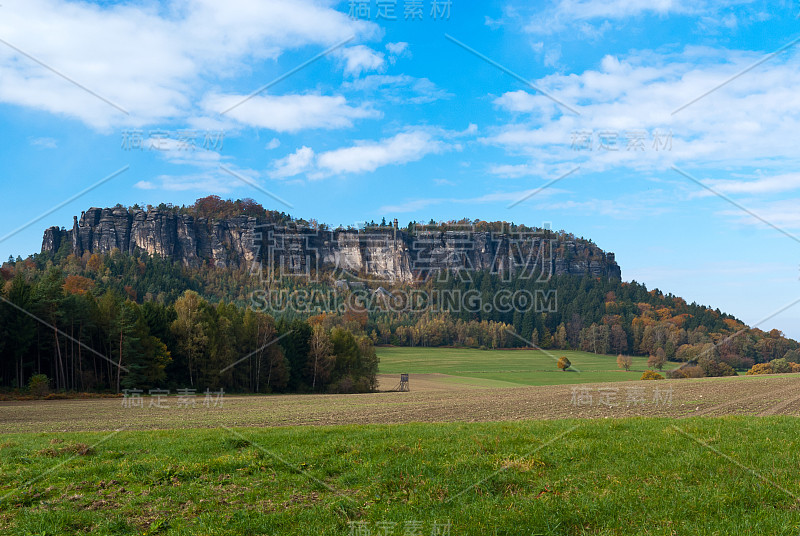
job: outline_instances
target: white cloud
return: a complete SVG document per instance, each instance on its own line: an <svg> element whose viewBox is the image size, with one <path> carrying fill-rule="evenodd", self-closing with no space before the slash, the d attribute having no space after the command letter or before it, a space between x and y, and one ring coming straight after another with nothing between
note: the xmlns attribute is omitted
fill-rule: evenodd
<svg viewBox="0 0 800 536"><path fill-rule="evenodd" d="M369 75L344 84L344 88L372 94L378 92L381 100L396 104L407 103L424 104L443 99L451 98L453 95L440 88L427 78L417 78L407 75Z"/></svg>
<svg viewBox="0 0 800 536"><path fill-rule="evenodd" d="M30 141L31 145L47 149L54 149L58 147L58 143L54 138L46 137L38 137L34 138Z"/></svg>
<svg viewBox="0 0 800 536"><path fill-rule="evenodd" d="M426 198L414 199L393 205L385 205L379 208L377 212L392 213L400 213L415 212L431 206L443 204L474 204L513 203L524 199L523 203L528 203L563 192L565 191L554 188L549 188L541 190L537 187L523 190L498 192L489 193L480 196L465 198Z"/></svg>
<svg viewBox="0 0 800 536"><path fill-rule="evenodd" d="M233 163L233 157L226 156L215 150L205 149L200 145L189 145L185 140L172 137L157 137L151 136L142 141L142 149L159 158L176 169L175 173L163 173L152 178L136 182L133 187L142 190L188 191L228 193L236 189L253 188L246 182L236 176L244 177L250 181L257 182L260 175L254 170L240 168ZM223 170L222 166L234 173Z"/></svg>
<svg viewBox="0 0 800 536"><path fill-rule="evenodd" d="M134 184L134 188L146 190L151 190L156 189L156 185L152 182L150 181L146 181L142 180L144 181L138 181L138 182Z"/></svg>
<svg viewBox="0 0 800 536"><path fill-rule="evenodd" d="M538 94L534 95L524 90L516 90L518 91L505 92L502 96L495 99L493 103L497 106L513 112L531 112L547 104L546 97Z"/></svg>
<svg viewBox="0 0 800 536"><path fill-rule="evenodd" d="M556 67L561 57L562 51L560 45L555 45L547 49L545 53L543 62L545 66L552 67Z"/></svg>
<svg viewBox="0 0 800 536"><path fill-rule="evenodd" d="M279 132L295 132L306 129L334 129L352 127L354 119L381 118L381 112L372 109L367 103L357 107L349 105L344 96L329 96L309 94L301 95L294 94L279 96L257 96L248 99L246 95L209 95L202 104L209 113L219 112L233 108L225 114L232 119L246 125L262 128L266 128Z"/></svg>
<svg viewBox="0 0 800 536"><path fill-rule="evenodd" d="M345 73L354 77L360 76L362 72L375 71L382 72L385 68L385 58L384 54L376 51L364 45L359 45L338 49L334 54L343 60Z"/></svg>
<svg viewBox="0 0 800 536"><path fill-rule="evenodd" d="M393 43L391 42L386 44L386 48L389 53L395 56L399 56L408 50L409 44L406 42L397 42Z"/></svg>
<svg viewBox="0 0 800 536"><path fill-rule="evenodd" d="M741 18L748 22L764 20L769 15L761 11L762 7L751 0L556 0L541 8L542 3L534 3L535 9L529 9L523 14L516 10L506 10L501 21L487 19L487 24L494 27L510 22L521 23L525 31L538 35L546 35L562 32L569 32L571 36L580 35L595 40L600 37L612 27L612 21L617 25L645 16L652 16L662 18L673 16L693 16L698 22L698 28L706 33L724 29L728 32L738 26ZM739 16L731 12L732 8L740 11Z"/></svg>
<svg viewBox="0 0 800 536"><path fill-rule="evenodd" d="M537 11L529 20L525 26L526 31L536 34L550 34L564 30L571 26L577 27L583 33L587 35L598 31L586 22L598 19L620 19L640 16L649 14L663 16L670 14L683 14L708 12L710 8L706 7L704 0L695 0L691 2L684 0L557 0L550 7Z"/></svg>
<svg viewBox="0 0 800 536"><path fill-rule="evenodd" d="M422 130L412 130L375 142L360 142L354 146L330 151L320 154L317 163L319 169L322 176L346 173L357 173L370 172L387 165L398 165L419 160L430 154L440 153L448 150L449 146L437 139L429 132Z"/></svg>
<svg viewBox="0 0 800 536"><path fill-rule="evenodd" d="M558 13L568 14L575 18L583 19L604 18L619 18L635 16L645 13L652 13L662 15L669 13L689 13L694 11L706 2L696 0L692 2L681 0L561 0L558 4L556 9Z"/></svg>
<svg viewBox="0 0 800 536"><path fill-rule="evenodd" d="M389 61L393 66L399 58L411 58L412 55L409 48L409 44L406 42L399 42L393 43L391 42L386 44L386 48L389 53Z"/></svg>
<svg viewBox="0 0 800 536"><path fill-rule="evenodd" d="M279 139L277 138L273 138L265 145L265 149L269 150L273 150L279 147L280 147L281 143Z"/></svg>
<svg viewBox="0 0 800 536"><path fill-rule="evenodd" d="M285 157L278 160L274 163L274 170L269 174L275 178L283 178L292 177L309 171L312 167L314 159L314 152L310 147L303 146Z"/></svg>
<svg viewBox="0 0 800 536"><path fill-rule="evenodd" d="M194 102L208 89L208 83L249 70L251 64L279 58L285 50L310 45L326 47L352 36L371 38L379 34L378 26L365 21L351 21L345 13L310 0L272 0L268 2L199 0L191 2L173 0L165 5L148 2L144 5L118 4L101 6L93 3L62 0L8 0L3 2L0 33L7 42L49 66L49 70L7 46L0 46L0 101L75 118L97 129L107 129L113 126L152 124L161 120L190 115ZM124 110L127 114L51 71L59 72Z"/></svg>
<svg viewBox="0 0 800 536"><path fill-rule="evenodd" d="M271 175L276 178L286 178L305 173L309 179L316 180L336 175L365 173L374 171L381 167L392 165L400 165L420 160L430 154L436 154L455 149L460 149L459 145L450 145L438 139L432 131L420 129L411 129L394 136L377 141L361 141L352 146L328 151L317 154L309 147L301 147L291 154L274 162Z"/></svg>
<svg viewBox="0 0 800 536"><path fill-rule="evenodd" d="M790 234L794 233L795 237L800 241L800 212L796 209L800 204L800 198L790 198L774 201L764 201L756 203L748 202L742 204L751 213L758 215L760 219L745 211L729 205L717 214L730 219L741 225L746 226L753 226L772 230L762 219Z"/></svg>
<svg viewBox="0 0 800 536"><path fill-rule="evenodd" d="M778 175L763 177L753 180L747 180L715 179L702 181L707 185L718 192L726 194L762 194L781 193L800 189L800 173L787 173ZM699 191L697 196L711 196L715 194L706 190Z"/></svg>
<svg viewBox="0 0 800 536"><path fill-rule="evenodd" d="M532 82L581 112L576 115L562 108L544 95L526 91L507 92L494 100L497 107L517 114L512 122L490 129L483 142L504 148L510 156L527 158L530 166L551 166L566 162L579 163L585 171L601 171L620 166L639 171L668 170L673 163L685 163L695 169L722 169L738 166L762 169L764 175L782 176L796 169L799 161L794 141L800 128L800 96L795 89L800 83L800 57L795 50L773 58L744 75L730 78L763 57L762 53L688 46L682 51L672 53L638 52L623 56L605 56L596 69L568 75L554 74ZM604 131L617 136L617 151L600 148L600 135ZM575 141L581 132L588 132L592 150L576 150ZM524 168L514 170L505 162L494 169L504 176L525 174ZM638 133L645 135L640 150L629 150L628 142ZM672 142L669 149L656 150L656 135L662 143L671 136ZM696 99L726 81L730 82L702 98ZM739 191L764 186L744 185ZM695 100L693 104L679 111L681 107ZM722 185L734 192L730 183ZM773 190L778 181L771 181Z"/></svg>
<svg viewBox="0 0 800 536"><path fill-rule="evenodd" d="M186 191L213 192L221 194L229 193L236 189L246 188L247 185L226 173L222 171L216 171L210 170L205 172L181 175L177 175L163 174L156 177L158 184L147 182L149 187L145 189L160 189L166 191Z"/></svg>

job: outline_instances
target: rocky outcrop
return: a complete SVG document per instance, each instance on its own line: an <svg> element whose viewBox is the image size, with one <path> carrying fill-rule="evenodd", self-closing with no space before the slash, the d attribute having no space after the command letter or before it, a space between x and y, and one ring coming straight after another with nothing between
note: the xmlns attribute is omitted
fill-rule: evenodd
<svg viewBox="0 0 800 536"><path fill-rule="evenodd" d="M46 230L41 251L58 251L64 239L71 243L71 252L79 256L85 253L108 253L116 249L126 253L142 252L178 260L188 266L198 266L204 262L210 262L217 266L238 265L242 262L251 262L255 260L251 237L258 224L255 218L240 217L211 223L204 219L196 219L188 215L154 209L148 211L128 209L120 207L102 209L94 207L82 213L80 218L74 216L72 229L68 230L52 227Z"/></svg>
<svg viewBox="0 0 800 536"><path fill-rule="evenodd" d="M278 226L244 216L211 221L170 210L151 209L147 211L119 206L112 208L91 208L74 218L71 230L51 226L44 232L42 252L56 252L65 246L78 257L88 253L107 253L117 250L127 253L144 253L174 259L188 266L196 267L206 263L221 267L258 267L273 274L293 275L308 274L331 270L346 278L368 278L387 281L409 281L426 278L436 273L489 270L499 274L543 278L553 275L583 275L621 279L621 272L613 253L607 253L585 240L560 240L558 234L548 232L510 233L479 231L469 227L445 231L435 228L419 227L410 233L392 226L358 230L349 229L327 230Z"/></svg>

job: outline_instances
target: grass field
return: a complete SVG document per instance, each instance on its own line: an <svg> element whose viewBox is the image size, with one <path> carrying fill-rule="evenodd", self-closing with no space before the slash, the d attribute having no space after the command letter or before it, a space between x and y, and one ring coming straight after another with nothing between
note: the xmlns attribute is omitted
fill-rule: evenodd
<svg viewBox="0 0 800 536"><path fill-rule="evenodd" d="M617 367L616 356L600 355L586 352L559 350L545 352L534 350L490 350L439 348L379 347L377 351L380 361L380 372L384 374L415 373L438 373L483 381L484 387L501 387L511 385L547 385L610 382L632 380L638 380L647 368L647 357L633 357L633 364L629 372ZM575 370L564 372L556 367L556 358L566 355ZM664 370L677 367L680 363L666 363Z"/></svg>
<svg viewBox="0 0 800 536"><path fill-rule="evenodd" d="M357 395L226 396L221 407L180 407L172 396L166 407L124 408L120 399L0 401L0 535L49 536L78 534L443 536L470 535L794 535L800 534L800 436L796 433L800 406L800 374L609 383L614 380L638 380L642 370L620 371L614 357L563 351L582 372L561 372L541 352L381 348L381 386L389 389L400 371L412 373L410 393L386 392ZM576 404L570 383L581 383L597 397L588 405ZM626 403L627 390L641 389L646 397L640 405ZM670 389L669 405L652 402L654 389ZM599 402L602 389L620 391L613 406ZM644 370L641 357L633 365Z"/></svg>
<svg viewBox="0 0 800 536"><path fill-rule="evenodd" d="M226 535L265 534L341 535L351 534L548 535L796 535L800 529L797 420L789 417L732 417L717 419L653 419L447 424L150 431L68 434L10 434L0 441L0 533L17 535L104 534Z"/></svg>

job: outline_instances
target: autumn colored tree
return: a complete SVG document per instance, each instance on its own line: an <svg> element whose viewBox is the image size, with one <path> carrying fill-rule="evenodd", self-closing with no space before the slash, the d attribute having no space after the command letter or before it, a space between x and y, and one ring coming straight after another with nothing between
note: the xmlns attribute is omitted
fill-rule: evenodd
<svg viewBox="0 0 800 536"><path fill-rule="evenodd" d="M561 349L568 349L567 339L566 328L564 323L562 322L558 327L556 331L555 338L555 344L556 348Z"/></svg>
<svg viewBox="0 0 800 536"><path fill-rule="evenodd" d="M632 357L628 355L619 354L617 358L617 364L619 368L622 368L627 371L630 370L632 363Z"/></svg>
<svg viewBox="0 0 800 536"><path fill-rule="evenodd" d="M570 368L571 364L570 360L565 356L561 356L558 360L557 365L557 367L563 371L566 371Z"/></svg>
<svg viewBox="0 0 800 536"><path fill-rule="evenodd" d="M67 294L82 295L91 290L94 286L94 281L85 277L77 275L70 275L65 278L63 289Z"/></svg>
<svg viewBox="0 0 800 536"><path fill-rule="evenodd" d="M661 370L667 361L665 352L663 348L658 348L655 354L650 355L647 363L650 368Z"/></svg>
<svg viewBox="0 0 800 536"><path fill-rule="evenodd" d="M327 332L323 326L316 324L313 328L310 344L309 358L307 365L312 381L312 390L316 390L318 382L321 385L325 384L328 380L335 364L335 359L331 342Z"/></svg>

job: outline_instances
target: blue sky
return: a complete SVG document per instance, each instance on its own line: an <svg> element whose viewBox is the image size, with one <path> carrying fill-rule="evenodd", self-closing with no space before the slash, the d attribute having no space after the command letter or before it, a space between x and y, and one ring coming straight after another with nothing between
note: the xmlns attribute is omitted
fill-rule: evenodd
<svg viewBox="0 0 800 536"><path fill-rule="evenodd" d="M800 172L797 168L800 127L799 10L793 1L555 0L547 2L371 1L368 14L350 12L352 2L273 1L69 2L61 0L4 0L0 9L0 165L3 206L0 257L38 252L44 227L71 225L72 216L91 206L171 203L186 204L201 196L252 197L268 207L335 225L397 217L402 222L468 218L553 226L589 238L618 257L624 277L724 310L753 325L800 297ZM761 324L800 339L800 303ZM10 232L52 210L49 215L9 237Z"/></svg>

